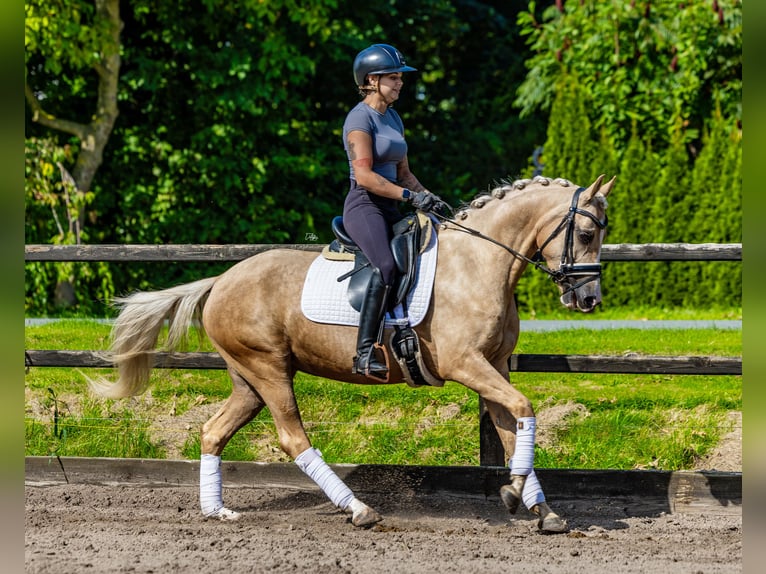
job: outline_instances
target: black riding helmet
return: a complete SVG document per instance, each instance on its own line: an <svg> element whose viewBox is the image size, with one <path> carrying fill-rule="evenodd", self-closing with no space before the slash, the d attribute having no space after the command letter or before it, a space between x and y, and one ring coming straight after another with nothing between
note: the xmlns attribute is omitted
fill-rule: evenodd
<svg viewBox="0 0 766 574"><path fill-rule="evenodd" d="M367 74L381 74L416 71L416 69L406 65L403 55L397 49L390 45L386 44L374 44L363 50L358 53L354 61L353 68L354 78L358 87L364 86Z"/></svg>

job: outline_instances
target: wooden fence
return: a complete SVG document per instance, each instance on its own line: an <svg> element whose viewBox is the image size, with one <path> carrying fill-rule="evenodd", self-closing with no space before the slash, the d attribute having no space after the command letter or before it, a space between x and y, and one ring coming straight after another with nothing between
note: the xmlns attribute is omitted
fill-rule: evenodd
<svg viewBox="0 0 766 574"><path fill-rule="evenodd" d="M742 357L680 356L647 356L631 354L617 356L583 355L518 354L511 357L509 365L512 372L545 372L688 375L742 375ZM57 262L68 261L121 261L151 262L174 261L215 262L238 261L267 250L278 248L320 252L324 245L310 244L271 245L267 244L237 245L44 245L25 245L25 260ZM602 249L601 261L742 261L742 244L705 244L653 243L649 244L604 244ZM26 349L24 364L28 367L88 367L97 368L112 367L112 362L100 351L36 350ZM217 353L156 353L155 368L190 369L225 369L225 363ZM480 422L480 466L503 466L504 454L498 436L485 407L481 403Z"/></svg>

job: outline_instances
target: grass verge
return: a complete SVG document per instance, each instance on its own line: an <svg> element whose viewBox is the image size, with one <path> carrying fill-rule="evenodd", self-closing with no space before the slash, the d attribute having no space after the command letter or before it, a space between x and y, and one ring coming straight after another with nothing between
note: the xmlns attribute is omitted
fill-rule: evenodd
<svg viewBox="0 0 766 574"><path fill-rule="evenodd" d="M532 400L538 415L539 436L536 463L540 468L690 469L732 428L727 413L742 409L741 376L716 376L617 375L513 373L511 382ZM150 391L139 397L117 401L90 397L83 377L75 369L33 368L25 375L26 454L35 455L197 458L199 454L199 428L228 396L231 386L224 371L154 370ZM307 432L329 462L444 465L478 465L479 458L478 397L461 385L449 382L441 389L394 386L358 386L339 383L299 373L294 384ZM591 331L580 329L566 331L522 334L517 353L702 355L741 356L741 332L728 330L630 330ZM89 321L73 321L26 328L26 349L106 349L110 326ZM233 438L222 455L229 460L284 461L269 412L265 410Z"/></svg>

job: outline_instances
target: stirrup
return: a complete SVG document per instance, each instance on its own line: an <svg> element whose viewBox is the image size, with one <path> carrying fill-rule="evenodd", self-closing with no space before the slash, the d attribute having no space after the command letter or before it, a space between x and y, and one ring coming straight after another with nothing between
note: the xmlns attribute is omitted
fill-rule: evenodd
<svg viewBox="0 0 766 574"><path fill-rule="evenodd" d="M356 355L353 360L352 369L352 374L360 374L372 379L382 382L388 382L390 370L388 366L389 362L387 349L376 341L369 349L365 356ZM378 362L375 351L376 349L380 349L384 356L385 364ZM370 370L371 364L376 364L382 367L382 369Z"/></svg>

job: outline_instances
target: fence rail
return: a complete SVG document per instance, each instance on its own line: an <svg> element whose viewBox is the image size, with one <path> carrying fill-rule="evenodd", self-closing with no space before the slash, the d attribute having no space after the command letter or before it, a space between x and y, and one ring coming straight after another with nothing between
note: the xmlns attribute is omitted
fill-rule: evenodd
<svg viewBox="0 0 766 574"><path fill-rule="evenodd" d="M632 354L620 356L521 354L510 357L509 366L513 372L557 372L580 373L701 375L742 375L742 357L674 356L644 356ZM238 261L259 253L276 248L320 252L324 245L311 244L193 245L51 245L31 244L25 246L25 262L48 261L52 262L77 261L163 262L176 261L219 262ZM603 244L601 257L602 261L742 261L742 243L724 244L651 243L647 244ZM25 367L67 367L108 368L113 366L108 354L99 351L25 350ZM173 369L225 369L225 363L217 353L168 353L156 352L154 367ZM504 455L501 443L484 404L480 400L480 466L503 466Z"/></svg>
<svg viewBox="0 0 766 574"><path fill-rule="evenodd" d="M320 252L324 244L311 244L188 245L183 244L143 245L64 245L32 244L25 246L25 261L141 261L145 262L160 261L213 261L217 262L238 261L259 253L277 248ZM641 244L623 244L604 244L602 248L601 261L742 261L742 243L722 244L655 243Z"/></svg>
<svg viewBox="0 0 766 574"><path fill-rule="evenodd" d="M707 375L742 375L741 357L675 356L655 356L627 355L621 356L585 355L519 354L512 356L509 362L510 370L514 372L547 372L570 373ZM64 367L109 368L114 366L108 354L102 351L82 350L25 350L25 367ZM226 364L217 352L181 352L177 353L155 352L153 368L166 369L206 369L215 370L226 369Z"/></svg>

